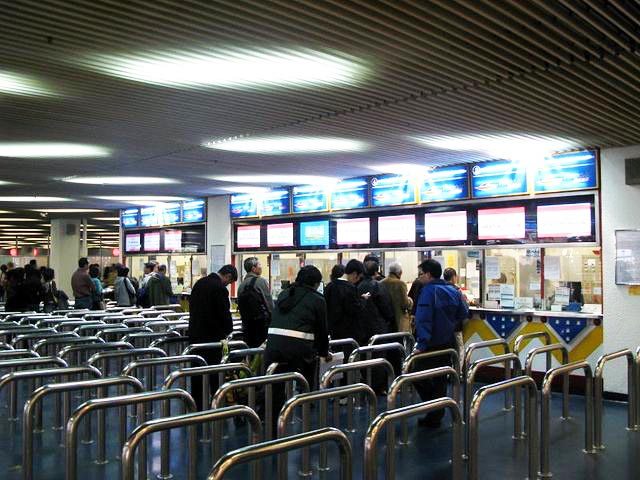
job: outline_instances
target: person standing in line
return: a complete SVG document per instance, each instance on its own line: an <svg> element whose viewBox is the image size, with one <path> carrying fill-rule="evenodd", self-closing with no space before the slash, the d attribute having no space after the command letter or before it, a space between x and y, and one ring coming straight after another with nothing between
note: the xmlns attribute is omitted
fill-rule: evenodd
<svg viewBox="0 0 640 480"><path fill-rule="evenodd" d="M462 368L462 364L464 360L464 343L463 328L467 318L465 318L458 323L455 330L456 346L456 350L458 351L460 368ZM443 276L444 281L454 286L460 294L463 301L468 309L469 305L467 298L462 292L460 288L457 284L458 280L458 276L456 270L450 267L444 269Z"/></svg>
<svg viewBox="0 0 640 480"><path fill-rule="evenodd" d="M230 309L229 292L227 287L238 280L238 270L232 265L225 265L216 273L212 273L199 279L193 286L189 300L190 307L189 328L189 338L190 344L217 342L224 340L232 332L233 324ZM199 409L208 408L210 405L203 405L202 377L195 375L192 379L192 395ZM214 351L205 351L200 354L210 366L219 364L222 358L222 349ZM210 393L214 394L218 387L217 375L211 375L209 379Z"/></svg>
<svg viewBox="0 0 640 480"><path fill-rule="evenodd" d="M361 330L359 326L361 318L362 304L361 300L358 296L357 289L354 284L343 278L346 268L342 265L335 265L332 269L330 278L331 280L324 289L324 295L327 305L329 333L332 339L338 339L351 338L356 339L361 335ZM345 352L346 357L350 353Z"/></svg>
<svg viewBox="0 0 640 480"><path fill-rule="evenodd" d="M273 310L273 301L267 280L262 277L262 266L257 257L250 257L244 260L243 266L246 274L238 289L238 306L241 316L245 343L250 347L258 347L263 344L267 337L267 330L270 323Z"/></svg>
<svg viewBox="0 0 640 480"><path fill-rule="evenodd" d="M398 331L411 333L411 324L410 313L413 303L407 292L407 287L405 282L401 278L403 273L401 264L397 262L392 262L389 266L389 275L381 282L385 287L390 296L394 312L396 325L398 326Z"/></svg>
<svg viewBox="0 0 640 480"><path fill-rule="evenodd" d="M26 290L24 286L25 278L25 272L23 268L19 267L10 269L7 272L6 302L4 311L21 312L27 311L27 299Z"/></svg>
<svg viewBox="0 0 640 480"><path fill-rule="evenodd" d="M30 264L25 267L25 279L24 286L27 303L27 310L38 312L40 308L40 304L44 298L44 291L40 274L40 271Z"/></svg>
<svg viewBox="0 0 640 480"><path fill-rule="evenodd" d="M347 281L355 288L356 297L359 302L359 312L357 326L358 330L353 338L357 341L359 345L366 345L370 337L376 328L371 325L378 320L377 312L372 312L370 301L371 293L360 289L364 276L364 266L362 262L356 259L352 259L345 265L345 273ZM381 329L381 324L377 326Z"/></svg>
<svg viewBox="0 0 640 480"><path fill-rule="evenodd" d="M57 309L58 301L58 292L55 280L55 274L54 270L50 268L46 268L43 275L44 303L44 312L49 313Z"/></svg>
<svg viewBox="0 0 640 480"><path fill-rule="evenodd" d="M78 268L72 276L71 283L74 299L75 297L75 309L89 309L92 307L93 297L95 290L95 286L88 272L89 264L87 257L81 257L78 262Z"/></svg>
<svg viewBox="0 0 640 480"><path fill-rule="evenodd" d="M103 309L103 288L102 283L100 280L100 270L98 264L90 265L89 274L93 283L95 287L95 290L93 294L92 305L91 310L99 310Z"/></svg>
<svg viewBox="0 0 640 480"><path fill-rule="evenodd" d="M143 276L138 286L137 293L137 305L143 308L148 308L151 306L148 289L148 284L152 278L153 278L157 275L156 272L157 266L155 262L147 262L144 266L143 272Z"/></svg>
<svg viewBox="0 0 640 480"><path fill-rule="evenodd" d="M415 324L417 341L416 352L420 353L456 347L455 332L456 326L468 316L468 309L459 292L454 286L441 279L442 268L439 262L429 258L419 265L419 277L424 285L421 291L416 312ZM447 381L445 377L439 377L434 379L416 382L415 386L423 402L446 396L447 386ZM417 363L416 370L425 370L445 366L451 366L450 361L445 357L440 356L423 360ZM444 415L444 409L429 413L418 421L419 425L431 428L438 428Z"/></svg>
<svg viewBox="0 0 640 480"><path fill-rule="evenodd" d="M128 277L129 269L123 266L119 266L117 270L117 276L114 287L114 297L118 306L125 307L129 307L135 305L136 291L132 283Z"/></svg>
<svg viewBox="0 0 640 480"><path fill-rule="evenodd" d="M170 299L173 294L170 280L166 274L167 269L166 265L159 265L157 274L151 277L147 282L146 286L148 293L150 306L169 305L170 303Z"/></svg>

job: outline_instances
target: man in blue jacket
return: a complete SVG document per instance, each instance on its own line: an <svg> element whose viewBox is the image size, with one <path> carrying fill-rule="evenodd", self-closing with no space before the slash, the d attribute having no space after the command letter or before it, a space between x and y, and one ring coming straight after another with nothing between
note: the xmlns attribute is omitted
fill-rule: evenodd
<svg viewBox="0 0 640 480"><path fill-rule="evenodd" d="M468 309L459 291L452 285L441 279L442 267L437 261L430 259L419 264L419 279L424 285L420 293L415 318L415 326L417 343L416 350L420 352L425 352L452 348L456 349L455 330L457 325L468 317ZM423 401L426 401L446 396L447 382L445 376L417 383L416 388ZM416 365L416 370L423 370L452 365L447 356L424 360ZM439 428L445 410L439 410L429 414L419 421L419 425L433 428Z"/></svg>

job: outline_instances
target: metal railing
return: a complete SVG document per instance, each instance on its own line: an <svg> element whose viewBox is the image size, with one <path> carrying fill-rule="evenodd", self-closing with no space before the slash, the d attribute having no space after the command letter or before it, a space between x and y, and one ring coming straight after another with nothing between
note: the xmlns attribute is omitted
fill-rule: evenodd
<svg viewBox="0 0 640 480"><path fill-rule="evenodd" d="M3 350L0 350L0 361L22 358L26 359L27 358L38 358L40 355L32 350L26 349L7 349Z"/></svg>
<svg viewBox="0 0 640 480"><path fill-rule="evenodd" d="M438 410L447 409L452 413L453 423L452 480L463 480L462 451L462 423L460 410L456 400L446 397L433 400L384 412L377 416L368 428L364 443L364 479L369 480L376 480L378 472L376 450L378 438L386 425L387 433L394 430L394 422ZM394 460L395 448L387 444L387 457L385 472L385 480L391 480L395 479L395 464Z"/></svg>
<svg viewBox="0 0 640 480"><path fill-rule="evenodd" d="M105 343L101 338L95 337L64 337L60 338L49 338L38 341L32 348L36 353L47 355L56 355L62 349L68 346L90 345L101 344Z"/></svg>
<svg viewBox="0 0 640 480"><path fill-rule="evenodd" d="M83 318L85 314L90 313L90 310L86 309L83 309L79 310L73 310L66 313L67 318Z"/></svg>
<svg viewBox="0 0 640 480"><path fill-rule="evenodd" d="M67 361L71 365L79 365L86 364L87 361L93 354L107 351L127 350L134 349L131 344L124 342L103 342L101 343L94 343L83 345L67 345L58 352L57 356Z"/></svg>
<svg viewBox="0 0 640 480"><path fill-rule="evenodd" d="M385 352L391 352L395 351L400 352L403 361L407 356L407 352L405 348L402 344L395 342L389 343L370 345L359 347L351 352L347 363L352 363L358 361L362 355L366 361L373 358L373 354ZM366 376L366 382L368 385L372 385L372 371L367 369Z"/></svg>
<svg viewBox="0 0 640 480"><path fill-rule="evenodd" d="M22 450L23 458L23 480L33 480L33 467L34 447L33 443L34 423L34 415L37 406L41 405L47 395L58 395L62 393L64 397L62 412L56 411L56 426L63 428L70 416L70 392L96 390L98 398L106 396L107 387L114 386L124 387L128 386L132 388L138 393L142 392L143 387L139 380L132 377L115 377L82 381L50 384L42 386L35 390L25 404L23 414L23 446ZM97 447L98 455L97 464L105 463L105 414L101 410L98 414L98 430Z"/></svg>
<svg viewBox="0 0 640 480"><path fill-rule="evenodd" d="M223 456L214 466L206 480L222 480L230 469L238 465L271 456L281 454L298 449L328 442L332 442L338 445L340 461L340 480L352 480L352 450L349 441L344 433L334 428L324 428L308 432L262 443L232 451ZM277 480L288 480L287 472L282 472L277 475Z"/></svg>
<svg viewBox="0 0 640 480"><path fill-rule="evenodd" d="M65 450L66 480L77 480L77 434L81 420L94 411L112 408L119 408L119 430L120 448L124 447L126 431L126 406L137 405L138 413L137 418L141 420L145 418L147 404L152 402L161 401L180 400L187 412L194 412L196 407L192 397L186 391L179 389L168 390L149 392L105 398L94 399L84 402L73 413L66 424L66 446ZM145 460L139 462L139 479L146 479L147 466L146 459L146 441L140 447L140 458ZM161 466L168 466L168 449L161 445ZM168 473L168 470L161 473Z"/></svg>
<svg viewBox="0 0 640 480"><path fill-rule="evenodd" d="M132 375L137 369L146 369L147 375L145 389L151 390L155 389L155 383L157 375L157 370L160 366L163 369L162 378L166 378L169 374L169 366L186 366L190 367L197 366L206 366L207 364L203 358L197 355L180 355L178 356L170 356L158 358L153 358L133 361L124 367L121 374L124 375Z"/></svg>
<svg viewBox="0 0 640 480"><path fill-rule="evenodd" d="M36 325L40 320L55 319L65 318L66 317L55 316L51 316L47 314L38 314L22 318L19 323L21 325Z"/></svg>
<svg viewBox="0 0 640 480"><path fill-rule="evenodd" d="M337 339L329 341L329 351L333 352L342 351L346 351L345 347L352 347L351 352L360 346L356 340L352 338L345 338L343 339Z"/></svg>
<svg viewBox="0 0 640 480"><path fill-rule="evenodd" d="M447 349L425 352L413 352L404 360L402 368L402 374L410 373L413 371L413 367L415 363L431 358L436 358L442 356L449 356L452 365L459 377L461 373L460 368L459 355L458 351L452 348Z"/></svg>
<svg viewBox="0 0 640 480"><path fill-rule="evenodd" d="M151 329L155 332L163 332L168 331L170 327L175 326L181 326L186 324L188 327L188 322L177 320L150 320L144 325Z"/></svg>
<svg viewBox="0 0 640 480"><path fill-rule="evenodd" d="M138 344L132 341L132 337L142 334L152 334L151 330L145 327L128 327L124 328L120 327L112 327L112 328L100 331L97 335L98 336L106 341L125 341L131 343L136 348L141 348ZM142 345L146 347L147 345Z"/></svg>
<svg viewBox="0 0 640 480"><path fill-rule="evenodd" d="M478 480L479 442L478 443L479 423L479 416L482 403L486 397L492 394L513 389L527 388L527 392L528 400L527 404L530 411L528 417L529 424L528 447L529 452L528 467L528 479L531 480L536 478L539 456L537 433L537 410L536 406L537 388L535 381L531 377L525 376L519 376L511 379L481 387L475 394L471 403L471 408L467 428L469 432L468 480Z"/></svg>
<svg viewBox="0 0 640 480"><path fill-rule="evenodd" d="M42 333L42 330L36 330L32 332L21 334L14 338L11 343L14 348L27 348L35 350L34 345L41 341L56 338L79 338L79 336L72 332L50 332Z"/></svg>
<svg viewBox="0 0 640 480"><path fill-rule="evenodd" d="M311 422L310 405L319 401L319 407L317 427L339 427L339 400L343 398L352 398L362 396L367 396L368 412L367 424L375 417L377 408L377 400L374 391L367 385L359 383L356 384L299 394L291 398L283 405L278 418L277 437L281 438L285 437L287 425L292 419L297 407L302 407L302 432L307 432L311 430ZM299 474L303 476L311 476L309 448L304 447L302 453L301 468ZM321 445L320 449L318 470L327 471L327 453L325 445ZM287 454L285 453L278 457L278 477L282 476L282 472L286 472L288 463ZM333 425L328 425L328 400L333 400L333 410L334 416Z"/></svg>
<svg viewBox="0 0 640 480"><path fill-rule="evenodd" d="M503 339L494 339L492 340L484 341L472 343L466 346L464 350L463 356L461 378L462 382L466 384L466 380L469 366L471 365L473 352L476 350L495 347L502 347L504 355L511 352L507 340ZM511 390L507 390L505 393L505 410L510 410L512 406L511 394ZM505 378L508 378L508 365L505 363ZM465 402L469 401L465 397ZM465 423L467 420L465 416Z"/></svg>
<svg viewBox="0 0 640 480"><path fill-rule="evenodd" d="M545 341L545 346L551 345L552 343L551 335L545 331L540 331L538 332L533 332L524 334L517 336L514 343L513 354L520 355L524 348L524 342L536 338L543 338ZM552 355L550 350L546 354L546 372L552 368Z"/></svg>
<svg viewBox="0 0 640 480"><path fill-rule="evenodd" d="M261 347L254 347L256 348L251 348L231 350L222 358L221 363L225 363L242 362L250 365L256 357L262 357L263 361L257 374L264 375L266 367L264 364L264 357L265 349Z"/></svg>
<svg viewBox="0 0 640 480"><path fill-rule="evenodd" d="M410 333L406 332L392 332L394 333L377 334L372 336L369 340L368 345L374 345L397 342L403 345L407 353L411 353L413 350L416 344L414 336Z"/></svg>
<svg viewBox="0 0 640 480"><path fill-rule="evenodd" d="M0 342L10 344L13 348L17 348L12 343L14 338L19 335L28 333L41 332L47 332L54 333L57 331L53 328L43 329L36 329L36 327L29 325L30 326L10 325L0 324Z"/></svg>
<svg viewBox="0 0 640 480"><path fill-rule="evenodd" d="M93 323L79 326L74 329L74 332L81 336L92 336L97 335L98 332L102 330L117 328L128 328L125 324L121 323L115 324Z"/></svg>
<svg viewBox="0 0 640 480"><path fill-rule="evenodd" d="M132 333L125 335L122 339L122 341L126 341L132 344L136 348L143 348L150 347L153 342L157 340L166 338L175 335L168 332L164 332L140 331L141 332ZM145 328L149 330L148 327L132 327L135 329L141 328Z"/></svg>
<svg viewBox="0 0 640 480"><path fill-rule="evenodd" d="M189 427L188 449L189 453L187 480L196 480L197 452L196 426L200 424L208 425L213 422L219 422L234 418L244 418L248 420L252 429L250 445L257 444L261 439L262 428L259 418L255 412L246 406L232 406L219 409L185 414L168 418L157 419L148 421L138 426L130 435L122 450L122 480L134 480L135 476L134 462L136 450L146 437L157 432L168 433L169 430L182 427ZM170 478L169 469L168 464L161 467L162 472L158 478ZM146 459L139 458L138 464L146 466ZM147 478L146 472L140 472L138 478L143 479ZM169 461L169 450L163 453L163 458ZM169 443L162 443L169 449ZM253 475L257 479L257 471Z"/></svg>
<svg viewBox="0 0 640 480"><path fill-rule="evenodd" d="M594 379L594 392L595 396L594 409L594 440L595 448L600 449L605 449L602 436L603 426L603 410L604 378L603 380L604 368L607 362L620 358L627 358L628 405L627 424L627 430L637 430L640 425L638 425L636 398L637 388L637 368L636 359L633 353L630 349L623 349L618 351L603 355L598 359L595 370Z"/></svg>
<svg viewBox="0 0 640 480"><path fill-rule="evenodd" d="M457 371L451 367L440 367L432 369L403 374L397 377L390 386L387 398L387 410L391 410L397 408L397 400L399 395L401 399L401 406L406 406L406 388L416 382L444 376L448 377L453 387L453 398L459 406L460 402L460 379ZM401 444L408 445L408 426L406 420L402 418L401 423ZM395 431L392 427L387 430L387 445L391 445L395 446ZM389 457L393 449L388 449L387 452L388 457L387 462L394 462Z"/></svg>
<svg viewBox="0 0 640 480"><path fill-rule="evenodd" d="M133 316L129 317L124 317L123 321L122 322L125 326L130 328L135 327L144 327L144 324L148 322L149 320L143 317Z"/></svg>
<svg viewBox="0 0 640 480"><path fill-rule="evenodd" d="M192 344L185 348L181 355L196 354L208 352L218 352L222 353L223 346L223 342L209 342L207 343L198 343ZM244 349L249 349L248 345L242 341L228 341L227 344L230 351Z"/></svg>
<svg viewBox="0 0 640 480"><path fill-rule="evenodd" d="M104 325L104 322L98 321L89 321L73 319L67 319L67 320L59 323L55 326L56 330L60 332L73 332L77 328L82 326L95 325Z"/></svg>
<svg viewBox="0 0 640 480"><path fill-rule="evenodd" d="M155 310L159 310L163 313L185 313L181 311L183 306L178 303L174 304L160 305L153 306L150 308Z"/></svg>
<svg viewBox="0 0 640 480"><path fill-rule="evenodd" d="M139 359L151 358L166 357L166 353L159 349L146 348L138 349L134 349L110 351L102 351L91 356L86 362L87 365L94 365L106 376L119 375L120 373L127 364ZM110 367L113 360L117 360L117 366L112 369Z"/></svg>
<svg viewBox="0 0 640 480"><path fill-rule="evenodd" d="M593 376L591 366L585 361L578 361L551 369L545 375L542 387L542 397L540 427L541 443L539 478L548 478L552 476L549 468L550 458L550 416L552 385L553 380L560 375L565 375L577 370L583 370L585 377L585 453L595 453L593 433ZM532 428L530 430L530 437L536 429Z"/></svg>
<svg viewBox="0 0 640 480"><path fill-rule="evenodd" d="M163 350L169 355L179 355L189 346L190 342L188 337L176 336L172 335L162 339L156 340L150 344L150 348L151 347L159 348ZM174 332L176 335L178 334Z"/></svg>
<svg viewBox="0 0 640 480"><path fill-rule="evenodd" d="M233 380L225 383L219 387L212 401L212 408L216 409L225 406L227 395L236 391L244 389L248 389L248 406L255 410L256 394L256 387L264 387L264 396L265 400L264 405L265 439L271 439L273 426L273 386L277 384L297 384L298 389L303 393L309 391L309 384L303 375L297 372L284 373ZM214 424L213 450L215 459L219 456L223 431Z"/></svg>

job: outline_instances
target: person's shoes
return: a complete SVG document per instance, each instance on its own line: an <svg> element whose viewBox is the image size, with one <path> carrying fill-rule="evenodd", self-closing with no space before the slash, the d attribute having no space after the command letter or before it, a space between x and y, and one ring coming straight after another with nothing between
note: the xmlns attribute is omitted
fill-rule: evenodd
<svg viewBox="0 0 640 480"><path fill-rule="evenodd" d="M434 429L440 428L441 424L441 420L434 420L427 415L423 417L418 420L418 425L421 427L429 428Z"/></svg>

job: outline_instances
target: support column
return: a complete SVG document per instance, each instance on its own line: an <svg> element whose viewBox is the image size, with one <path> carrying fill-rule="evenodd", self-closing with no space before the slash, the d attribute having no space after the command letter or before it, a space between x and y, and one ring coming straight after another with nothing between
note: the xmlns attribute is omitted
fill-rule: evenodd
<svg viewBox="0 0 640 480"><path fill-rule="evenodd" d="M230 195L209 197L207 203L208 207L207 226L207 241L208 273L216 271L225 264L231 263L231 224L229 208Z"/></svg>
<svg viewBox="0 0 640 480"><path fill-rule="evenodd" d="M65 291L70 298L74 298L71 287L71 276L78 267L78 259L87 254L86 243L81 241L81 227L82 221L79 219L69 219L62 218L58 219L51 219L51 238L49 262L50 266L55 272L55 279L58 289Z"/></svg>

